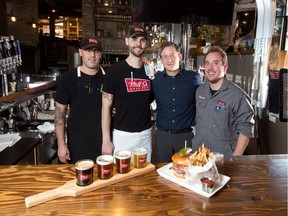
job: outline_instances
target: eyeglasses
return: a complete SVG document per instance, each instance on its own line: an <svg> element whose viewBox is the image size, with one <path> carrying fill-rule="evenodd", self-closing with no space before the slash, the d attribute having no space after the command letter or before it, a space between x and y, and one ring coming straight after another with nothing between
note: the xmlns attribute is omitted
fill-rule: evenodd
<svg viewBox="0 0 288 216"><path fill-rule="evenodd" d="M164 60L167 60L171 58L172 60L173 58L173 60L177 58L177 54L175 53L173 54L167 55L163 55L160 57Z"/></svg>
<svg viewBox="0 0 288 216"><path fill-rule="evenodd" d="M93 53L94 54L98 54L102 52L99 50L88 49L84 49L84 51L90 54L92 54Z"/></svg>
<svg viewBox="0 0 288 216"><path fill-rule="evenodd" d="M221 65L221 62L217 60L215 60L211 62L205 61L204 66L205 64L205 67L211 66L211 64L214 68L214 66L217 67Z"/></svg>

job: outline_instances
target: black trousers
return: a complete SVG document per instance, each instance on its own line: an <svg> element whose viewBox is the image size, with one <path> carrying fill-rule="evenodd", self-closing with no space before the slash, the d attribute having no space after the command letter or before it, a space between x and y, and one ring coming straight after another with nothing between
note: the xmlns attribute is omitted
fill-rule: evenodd
<svg viewBox="0 0 288 216"><path fill-rule="evenodd" d="M172 162L171 158L175 152L177 152L181 149L185 147L185 141L187 141L187 147L191 147L192 149L192 139L194 136L193 131L189 132L176 134L172 134L168 132L159 130L160 129L156 129L155 134L155 149L156 161L159 162Z"/></svg>

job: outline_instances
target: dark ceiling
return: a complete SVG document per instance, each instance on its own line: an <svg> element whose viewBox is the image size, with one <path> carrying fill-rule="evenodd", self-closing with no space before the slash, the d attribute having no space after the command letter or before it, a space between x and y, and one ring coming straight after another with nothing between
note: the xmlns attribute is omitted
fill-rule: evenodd
<svg viewBox="0 0 288 216"><path fill-rule="evenodd" d="M46 17L50 15L52 9L56 9L56 16L65 16L82 17L82 0L39 0L38 3L38 10L39 18L43 17L47 16Z"/></svg>

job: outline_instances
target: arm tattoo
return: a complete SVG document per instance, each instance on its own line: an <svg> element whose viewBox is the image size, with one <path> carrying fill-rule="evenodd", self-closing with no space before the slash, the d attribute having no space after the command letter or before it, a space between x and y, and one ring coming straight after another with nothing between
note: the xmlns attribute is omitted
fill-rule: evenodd
<svg viewBox="0 0 288 216"><path fill-rule="evenodd" d="M107 99L111 104L113 100L113 95L111 94L105 93L104 95L103 93L103 98Z"/></svg>
<svg viewBox="0 0 288 216"><path fill-rule="evenodd" d="M57 107L56 107L55 111L55 115L54 122L55 124L61 126L59 125L64 125L65 119L65 111L64 111L61 109Z"/></svg>

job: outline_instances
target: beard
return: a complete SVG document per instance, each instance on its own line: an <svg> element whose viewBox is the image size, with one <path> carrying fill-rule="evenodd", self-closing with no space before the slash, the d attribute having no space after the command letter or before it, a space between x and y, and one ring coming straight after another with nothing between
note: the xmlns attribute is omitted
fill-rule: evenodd
<svg viewBox="0 0 288 216"><path fill-rule="evenodd" d="M223 72L217 76L215 76L211 78L208 74L210 72L209 70L206 76L207 79L210 83L215 84L219 82L219 80L221 80L225 75L225 73ZM212 70L210 71L213 72L215 74L216 74L218 73Z"/></svg>
<svg viewBox="0 0 288 216"><path fill-rule="evenodd" d="M218 83L218 81L222 78L218 77L213 78L215 79L208 79L209 82L213 84Z"/></svg>
<svg viewBox="0 0 288 216"><path fill-rule="evenodd" d="M141 51L139 52L135 52L133 48L134 47L129 47L129 52L133 54L134 56L139 57L143 56L145 49L141 48L140 47Z"/></svg>

